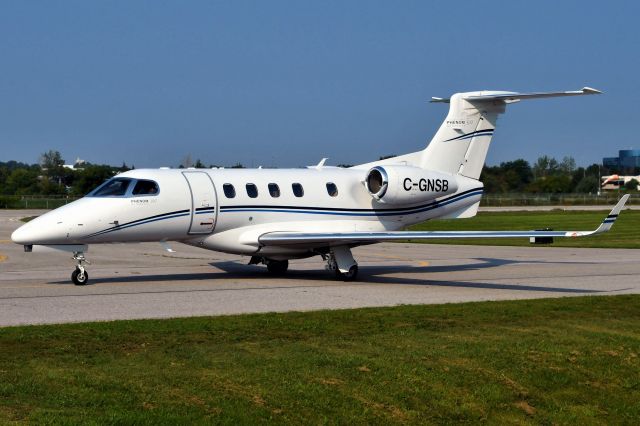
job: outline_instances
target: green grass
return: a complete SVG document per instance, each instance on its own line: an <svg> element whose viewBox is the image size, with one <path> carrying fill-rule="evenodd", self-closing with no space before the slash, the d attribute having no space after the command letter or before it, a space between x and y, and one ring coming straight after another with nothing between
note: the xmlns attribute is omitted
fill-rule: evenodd
<svg viewBox="0 0 640 426"><path fill-rule="evenodd" d="M153 320L6 328L0 329L0 423L74 423L179 424L198 423L251 424L268 422L370 424L404 423L583 424L637 424L640 412L640 296L617 296L385 308L163 320Z"/></svg>
<svg viewBox="0 0 640 426"><path fill-rule="evenodd" d="M568 211L554 210L549 212L529 211L507 212L480 212L476 217L468 219L436 220L415 225L409 228L414 231L451 230L527 230L540 229L548 227L557 230L591 230L596 229L609 212L607 211L596 212L590 211ZM640 248L640 211L632 210L622 211L610 232L590 237L578 238L556 238L552 246L571 247L628 248ZM490 238L485 239L473 239L413 240L411 242L424 242L436 244L514 245L529 246L529 240L525 238Z"/></svg>

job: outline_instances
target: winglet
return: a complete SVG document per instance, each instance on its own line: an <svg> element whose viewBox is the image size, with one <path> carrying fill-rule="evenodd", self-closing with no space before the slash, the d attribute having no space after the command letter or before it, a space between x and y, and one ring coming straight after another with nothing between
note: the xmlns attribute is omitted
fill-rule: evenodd
<svg viewBox="0 0 640 426"><path fill-rule="evenodd" d="M580 91L586 94L602 94L603 92L599 90L593 88L587 87L583 87Z"/></svg>
<svg viewBox="0 0 640 426"><path fill-rule="evenodd" d="M603 221L593 234L597 234L609 231L629 198L631 194L625 194L618 202L611 211L610 213Z"/></svg>

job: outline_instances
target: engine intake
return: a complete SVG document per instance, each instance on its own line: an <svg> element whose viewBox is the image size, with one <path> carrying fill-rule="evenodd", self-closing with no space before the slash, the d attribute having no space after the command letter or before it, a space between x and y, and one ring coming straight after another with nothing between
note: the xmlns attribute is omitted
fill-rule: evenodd
<svg viewBox="0 0 640 426"><path fill-rule="evenodd" d="M422 169L418 167L410 166L377 166L370 169L366 176L365 182L367 189L374 199L391 204L408 204L426 201L456 192L458 188L458 183L454 175Z"/></svg>
<svg viewBox="0 0 640 426"><path fill-rule="evenodd" d="M388 176L384 168L380 167L373 167L369 172L366 180L367 188L374 198L381 199L385 194L387 190L388 186Z"/></svg>

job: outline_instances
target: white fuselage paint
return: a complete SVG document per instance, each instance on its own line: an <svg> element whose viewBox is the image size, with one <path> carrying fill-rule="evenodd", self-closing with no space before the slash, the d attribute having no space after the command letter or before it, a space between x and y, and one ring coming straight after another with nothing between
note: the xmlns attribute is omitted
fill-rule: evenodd
<svg viewBox="0 0 640 426"><path fill-rule="evenodd" d="M101 197L89 196L47 213L22 227L19 235L14 234L13 240L24 244L40 244L45 245L161 241L177 241L207 249L238 254L272 256L280 258L305 256L310 250L288 247L260 247L258 237L264 233L276 231L321 232L392 231L430 219L451 215L479 202L483 187L479 181L454 175L458 189L456 193L406 205L390 205L373 198L363 183L369 168L351 168L321 167L301 169L141 169L122 173L116 177L151 180L158 183L159 193L149 196ZM223 191L223 184L232 184L235 190L235 198L228 198ZM256 198L248 197L246 184L255 184L259 192ZM302 197L296 197L292 189L293 183L299 183L305 192ZM279 197L271 196L268 187L269 182L279 185ZM332 197L327 190L327 183L334 183L339 193Z"/></svg>

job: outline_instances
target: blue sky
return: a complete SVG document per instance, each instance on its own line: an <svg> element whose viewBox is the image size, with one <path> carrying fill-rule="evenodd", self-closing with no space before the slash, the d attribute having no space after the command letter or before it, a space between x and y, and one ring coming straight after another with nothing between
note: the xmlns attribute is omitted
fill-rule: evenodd
<svg viewBox="0 0 640 426"><path fill-rule="evenodd" d="M60 150L67 161L78 156L95 163L121 164L123 160L138 167L176 166L188 154L208 164L230 164L292 166L315 164L322 157L330 157L329 164L366 162L384 155L411 152L424 147L446 115L446 106L428 103L430 96L448 96L453 92L485 89L523 91L570 90L591 86L605 91L603 96L520 102L501 117L488 158L489 165L521 157L533 162L539 155L573 156L579 164L590 164L630 147L640 148L634 127L638 114L640 54L639 2L552 1L450 2L403 1L395 2L357 1L65 1L5 1L0 3L0 160L38 161L39 154L49 149Z"/></svg>

